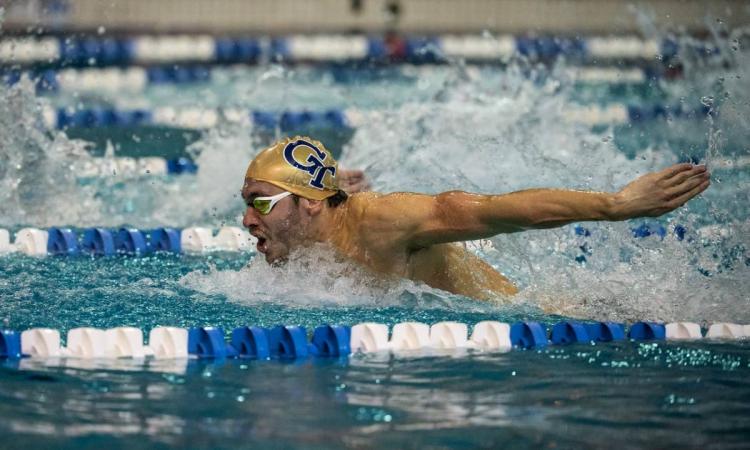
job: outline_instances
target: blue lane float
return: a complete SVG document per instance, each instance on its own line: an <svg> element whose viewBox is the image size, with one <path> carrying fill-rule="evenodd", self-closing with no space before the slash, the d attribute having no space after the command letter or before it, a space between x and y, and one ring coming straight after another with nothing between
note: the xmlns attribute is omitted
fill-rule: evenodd
<svg viewBox="0 0 750 450"><path fill-rule="evenodd" d="M75 256L79 254L79 246L76 234L72 230L64 228L51 228L48 232L48 241L47 250L50 255Z"/></svg>
<svg viewBox="0 0 750 450"><path fill-rule="evenodd" d="M188 330L188 354L193 355L199 358L224 358L231 355L231 351L228 356L228 346L224 339L224 333L222 328L212 327L201 327L199 328L192 328Z"/></svg>
<svg viewBox="0 0 750 450"><path fill-rule="evenodd" d="M260 360L269 359L271 355L268 330L258 327L238 327L233 330L231 338L231 344L238 358L258 359Z"/></svg>
<svg viewBox="0 0 750 450"><path fill-rule="evenodd" d="M146 69L146 77L149 84L179 84L207 82L211 80L212 76L210 68L206 66L189 66L174 65L170 66L160 66L150 67Z"/></svg>
<svg viewBox="0 0 750 450"><path fill-rule="evenodd" d="M553 344L560 345L575 343L583 343L592 341L584 324L570 321L558 323L553 326L550 336L550 340Z"/></svg>
<svg viewBox="0 0 750 450"><path fill-rule="evenodd" d="M179 230L172 228L159 228L153 230L148 233L148 238L147 249L149 253L160 252L166 252L178 254L181 253L181 238Z"/></svg>
<svg viewBox="0 0 750 450"><path fill-rule="evenodd" d="M510 339L513 346L526 349L545 347L547 344L547 336L544 326L537 322L519 322L511 325L510 332Z"/></svg>
<svg viewBox="0 0 750 450"><path fill-rule="evenodd" d="M344 326L336 326L327 325L318 327L314 330L312 340L309 347L311 355L326 357L339 357L348 355L352 352L350 348L351 332L350 327Z"/></svg>
<svg viewBox="0 0 750 450"><path fill-rule="evenodd" d="M635 340L664 340L666 337L666 333L665 326L662 324L650 322L637 322L630 326L628 333L628 338Z"/></svg>
<svg viewBox="0 0 750 450"><path fill-rule="evenodd" d="M145 235L142 231L136 229L122 228L116 233L114 243L116 252L121 254L141 256L148 253L148 248Z"/></svg>
<svg viewBox="0 0 750 450"><path fill-rule="evenodd" d="M21 334L15 331L9 330L0 330L0 358L20 358L22 354L21 349Z"/></svg>
<svg viewBox="0 0 750 450"><path fill-rule="evenodd" d="M612 322L601 322L597 323L584 324L590 339L596 342L607 342L625 340L625 328L624 324Z"/></svg>
<svg viewBox="0 0 750 450"><path fill-rule="evenodd" d="M307 333L304 327L296 326L285 326L279 325L269 330L268 334L269 338L269 344L271 357L283 359L289 359L300 358L308 356L309 352L307 340Z"/></svg>
<svg viewBox="0 0 750 450"><path fill-rule="evenodd" d="M87 253L97 256L110 256L115 254L116 250L115 243L115 239L111 231L103 228L91 228L84 230L81 248Z"/></svg>
<svg viewBox="0 0 750 450"><path fill-rule="evenodd" d="M179 159L167 160L167 173L176 175L183 174L195 174L198 170L198 166L191 160L187 158L177 158Z"/></svg>

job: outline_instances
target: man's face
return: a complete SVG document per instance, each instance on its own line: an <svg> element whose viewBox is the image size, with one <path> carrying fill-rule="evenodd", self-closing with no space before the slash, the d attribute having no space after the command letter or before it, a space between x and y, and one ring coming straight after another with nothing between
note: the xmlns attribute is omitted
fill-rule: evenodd
<svg viewBox="0 0 750 450"><path fill-rule="evenodd" d="M257 250L265 255L267 263L279 262L286 259L293 248L303 241L302 233L303 229L300 219L300 208L291 195L277 202L269 214L262 215L252 207L252 201L258 197L268 197L284 192L282 189L268 183L246 179L242 192L242 196L247 206L243 219L243 224L253 236L258 237Z"/></svg>

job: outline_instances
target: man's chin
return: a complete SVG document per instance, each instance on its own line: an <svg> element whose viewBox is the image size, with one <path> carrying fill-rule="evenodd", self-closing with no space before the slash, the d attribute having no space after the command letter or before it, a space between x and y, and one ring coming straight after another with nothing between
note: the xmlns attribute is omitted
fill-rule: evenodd
<svg viewBox="0 0 750 450"><path fill-rule="evenodd" d="M280 266L286 263L287 259L288 258L276 255L267 254L266 253L265 258L268 264L272 266Z"/></svg>

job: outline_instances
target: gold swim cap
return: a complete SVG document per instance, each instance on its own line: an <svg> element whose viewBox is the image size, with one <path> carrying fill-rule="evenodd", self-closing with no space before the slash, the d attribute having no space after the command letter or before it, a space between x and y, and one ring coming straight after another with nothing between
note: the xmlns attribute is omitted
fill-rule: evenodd
<svg viewBox="0 0 750 450"><path fill-rule="evenodd" d="M267 182L302 197L314 200L322 200L335 194L339 189L336 176L337 172L337 163L329 151L325 148L321 142L305 137L298 136L280 141L258 154L249 165L245 177L260 181Z"/></svg>

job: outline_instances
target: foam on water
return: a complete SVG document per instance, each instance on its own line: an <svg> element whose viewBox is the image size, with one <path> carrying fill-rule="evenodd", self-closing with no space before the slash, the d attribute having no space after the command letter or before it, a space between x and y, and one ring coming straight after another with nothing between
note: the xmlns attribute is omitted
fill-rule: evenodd
<svg viewBox="0 0 750 450"><path fill-rule="evenodd" d="M400 278L376 276L368 270L338 256L328 248L318 245L293 252L284 264L271 266L264 260L263 255L253 258L246 267L238 271L213 269L206 273L195 271L184 276L179 282L184 286L206 294L223 294L234 301L244 304L272 303L298 307L332 305L343 307L358 306L371 306L375 307L402 306L421 308L454 308L459 304L468 311L485 310L492 307L435 289L423 284Z"/></svg>
<svg viewBox="0 0 750 450"><path fill-rule="evenodd" d="M90 190L77 186L72 164L88 157L85 142L69 140L63 133L46 133L40 125L43 101L35 96L33 84L27 79L11 88L0 82L0 135L0 226L13 226L23 224L42 226L70 223L77 223L88 213L98 216L101 205Z"/></svg>

